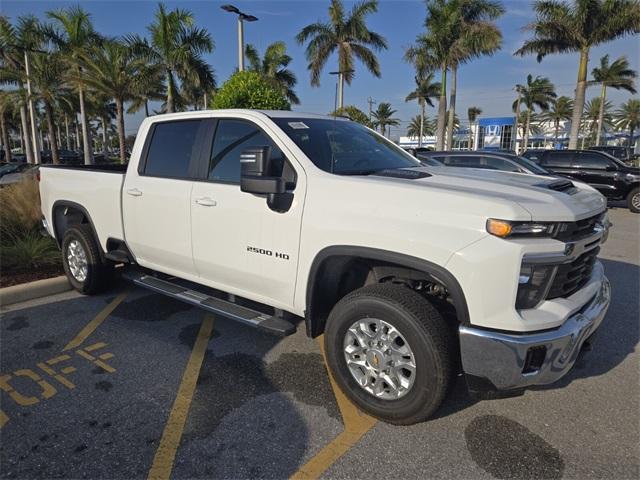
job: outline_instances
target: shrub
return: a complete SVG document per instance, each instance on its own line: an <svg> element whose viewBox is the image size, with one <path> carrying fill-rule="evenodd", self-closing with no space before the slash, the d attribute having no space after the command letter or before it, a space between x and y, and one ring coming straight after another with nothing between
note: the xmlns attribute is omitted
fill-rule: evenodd
<svg viewBox="0 0 640 480"><path fill-rule="evenodd" d="M33 231L28 233L20 235L9 235L8 241L0 248L0 264L3 269L18 269L22 271L27 271L39 268L45 266L57 265L61 263L60 254L57 247L52 238L44 236L38 232Z"/></svg>
<svg viewBox="0 0 640 480"><path fill-rule="evenodd" d="M282 90L277 88L260 74L256 72L248 71L244 71L235 73L227 80L213 98L212 107L216 109L244 108L253 109L284 110L290 110L290 105Z"/></svg>
<svg viewBox="0 0 640 480"><path fill-rule="evenodd" d="M18 235L33 232L39 228L41 216L41 211L38 185L35 180L25 180L25 181L9 186L0 190L0 235L4 244L4 237L7 235Z"/></svg>

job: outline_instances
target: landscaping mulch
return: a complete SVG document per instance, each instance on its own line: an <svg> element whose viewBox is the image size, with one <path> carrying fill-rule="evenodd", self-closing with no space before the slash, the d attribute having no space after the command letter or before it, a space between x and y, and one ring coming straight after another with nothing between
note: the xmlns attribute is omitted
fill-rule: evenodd
<svg viewBox="0 0 640 480"><path fill-rule="evenodd" d="M50 266L45 266L27 271L21 270L2 270L0 273L0 288L17 285L30 282L54 277L64 275L64 271L62 265L52 265Z"/></svg>

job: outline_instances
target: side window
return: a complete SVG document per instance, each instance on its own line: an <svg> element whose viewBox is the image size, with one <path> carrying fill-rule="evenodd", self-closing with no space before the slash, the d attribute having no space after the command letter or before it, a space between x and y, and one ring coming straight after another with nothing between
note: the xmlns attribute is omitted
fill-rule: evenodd
<svg viewBox="0 0 640 480"><path fill-rule="evenodd" d="M157 123L154 127L146 158L144 169L144 175L172 178L185 179L192 177L189 171L192 157L197 151L197 138L202 124L202 120L188 120Z"/></svg>
<svg viewBox="0 0 640 480"><path fill-rule="evenodd" d="M578 162L578 166L585 168L592 169L605 170L611 163L604 157L596 153L586 152L581 152L579 156Z"/></svg>
<svg viewBox="0 0 640 480"><path fill-rule="evenodd" d="M551 151L546 153L540 165L552 167L561 167L568 168L572 166L573 162L573 154L565 152L557 151Z"/></svg>
<svg viewBox="0 0 640 480"><path fill-rule="evenodd" d="M510 172L521 172L520 168L509 161L497 157L485 156L484 160L486 168Z"/></svg>
<svg viewBox="0 0 640 480"><path fill-rule="evenodd" d="M285 163L284 155L271 139L259 128L250 122L241 120L221 119L218 124L215 135L211 156L208 180L233 183L240 183L240 154L247 148L262 146L271 146L271 160L273 167L272 174L276 176L282 175L282 170Z"/></svg>
<svg viewBox="0 0 640 480"><path fill-rule="evenodd" d="M482 168L480 156L464 155L448 155L441 157L435 157L439 160L448 166L457 167L461 167Z"/></svg>

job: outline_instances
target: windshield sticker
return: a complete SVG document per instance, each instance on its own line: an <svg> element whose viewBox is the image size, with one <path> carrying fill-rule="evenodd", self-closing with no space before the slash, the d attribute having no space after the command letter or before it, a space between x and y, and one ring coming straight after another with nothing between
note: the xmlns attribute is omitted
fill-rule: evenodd
<svg viewBox="0 0 640 480"><path fill-rule="evenodd" d="M296 129L307 129L309 128L305 123L301 122L288 122L288 124L291 128Z"/></svg>

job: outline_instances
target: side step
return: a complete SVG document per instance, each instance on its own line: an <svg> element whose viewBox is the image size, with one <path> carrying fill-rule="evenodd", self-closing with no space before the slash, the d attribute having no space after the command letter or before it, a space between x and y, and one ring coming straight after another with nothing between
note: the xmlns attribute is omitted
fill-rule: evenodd
<svg viewBox="0 0 640 480"><path fill-rule="evenodd" d="M258 329L279 335L284 336L294 333L296 329L293 324L277 316L273 316L224 300L187 288L172 282L148 275L144 274L129 277L135 284L140 286L190 304L216 314L222 315Z"/></svg>

